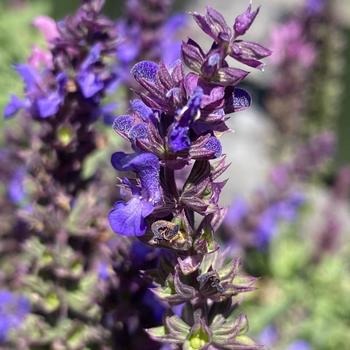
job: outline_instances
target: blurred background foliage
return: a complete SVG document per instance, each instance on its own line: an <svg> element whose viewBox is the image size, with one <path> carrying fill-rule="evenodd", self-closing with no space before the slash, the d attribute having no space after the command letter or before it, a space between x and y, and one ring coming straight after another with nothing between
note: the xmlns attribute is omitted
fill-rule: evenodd
<svg viewBox="0 0 350 350"><path fill-rule="evenodd" d="M336 253L327 255L315 264L313 260L313 237L309 235L308 227L305 222L312 211L317 209L310 204L299 216L296 222L279 226L278 233L266 252L253 251L247 254L245 263L248 270L261 277L259 291L252 294L245 306L245 310L249 316L252 331L258 338L268 327L273 328L271 349L284 349L296 339L303 339L310 343L313 350L329 350L348 349L350 342L350 304L348 300L350 293L350 227L344 227L344 242ZM8 100L9 92L21 94L22 83L11 67L14 63L23 62L29 56L32 45L40 43L42 39L30 24L35 15L46 14L58 19L71 12L78 6L79 0L42 0L20 1L0 0L0 111ZM349 96L350 88L350 30L344 27L345 48L343 53L346 64L342 73L341 96L337 110L335 124L338 142L337 164L346 164L350 162L350 100ZM122 14L124 1L107 0L105 11L109 16L116 18ZM249 87L257 97L257 103L264 97L264 87L253 83ZM86 172L91 173L105 154L100 152L87 166ZM176 9L180 9L190 2L184 1L176 1ZM3 129L4 120L0 117L0 128ZM16 122L11 120L7 126ZM1 131L0 144L3 142ZM24 3L30 6L18 6Z"/></svg>

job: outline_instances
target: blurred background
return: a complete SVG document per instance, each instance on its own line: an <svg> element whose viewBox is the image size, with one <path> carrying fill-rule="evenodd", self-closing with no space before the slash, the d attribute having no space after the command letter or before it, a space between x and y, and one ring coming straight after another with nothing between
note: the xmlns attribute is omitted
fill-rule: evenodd
<svg viewBox="0 0 350 350"><path fill-rule="evenodd" d="M222 203L230 209L219 233L222 242L232 254L240 255L247 272L259 278L257 291L249 295L242 305L250 320L250 333L259 341L274 350L329 350L348 349L350 342L350 212L349 204L350 184L350 34L350 2L342 0L335 1L319 0L256 0L253 5L262 5L261 12L248 36L275 51L263 70L253 72L243 85L253 95L253 107L247 111L235 114L228 124L234 132L222 136L223 146L231 163L228 173L230 179L223 193ZM45 42L31 24L34 17L45 14L58 20L78 8L79 1L65 0L0 0L0 111L4 108L11 92L21 94L22 84L11 65L25 61L33 46ZM173 13L188 11L203 12L206 5L212 5L224 14L229 23L246 8L248 1L240 0L175 1ZM114 19L123 15L125 1L106 0L105 14ZM0 119L0 147L7 148L6 130L17 130L16 121ZM199 34L192 20L188 18L187 25L179 32L180 37L192 36L196 39ZM114 136L107 136L113 139L99 157L108 157L116 143ZM124 107L120 92L110 99L117 100L121 112ZM100 125L101 132L108 134L110 126ZM208 46L201 35L198 41ZM6 196L6 188L1 188L1 195Z"/></svg>

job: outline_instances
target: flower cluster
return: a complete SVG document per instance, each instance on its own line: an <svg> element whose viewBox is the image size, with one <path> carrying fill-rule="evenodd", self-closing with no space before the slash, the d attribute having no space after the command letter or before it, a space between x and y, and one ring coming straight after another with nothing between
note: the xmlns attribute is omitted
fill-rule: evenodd
<svg viewBox="0 0 350 350"><path fill-rule="evenodd" d="M246 317L242 316L235 319L234 312L238 294L253 290L253 280L239 273L239 261L226 259L226 255L218 251L219 247L214 238L214 232L224 217L225 211L219 204L220 193L226 182L218 180L228 167L223 156L219 136L229 130L227 123L229 113L244 110L250 106L251 98L245 90L235 87L248 75L247 71L229 66L227 58L231 57L251 67L262 68L262 59L270 55L270 51L259 44L246 41L241 38L251 26L259 10L252 11L251 4L244 13L236 18L233 28L229 27L222 15L208 6L206 15L192 14L197 24L213 41L211 48L206 52L192 38L182 44L182 59L168 66L163 62L140 61L132 69L132 74L143 89L139 94L140 98L131 101L129 113L116 117L113 126L114 130L131 144L134 153L115 152L112 156L112 165L119 172L128 172L130 176L119 178L120 199L109 214L110 225L116 233L126 236L135 236L151 246L169 248L173 255L163 257L158 270L145 273L157 285L153 292L164 302L172 306L184 304L182 312L178 314L170 313L165 319L165 325L147 330L153 338L163 343L182 344L184 349L249 349L259 349L257 345L243 334L247 327Z"/></svg>
<svg viewBox="0 0 350 350"><path fill-rule="evenodd" d="M37 17L33 23L43 34L47 42L48 51L35 47L26 64L15 65L15 69L24 81L24 100L12 95L10 102L5 109L5 117L10 117L17 113L20 109L24 109L32 118L37 119L55 118L61 122L83 117L77 114L78 107L81 114L84 110L84 122L90 122L101 114L98 106L102 96L111 88L116 78L113 73L108 70L104 61L106 56L111 55L116 39L116 31L113 23L99 14L104 1L95 0L85 3L76 14L57 23L49 17L41 16Z"/></svg>
<svg viewBox="0 0 350 350"><path fill-rule="evenodd" d="M117 35L115 23L103 16L101 12L104 1L98 0L84 1L76 13L57 23L49 17L41 16L37 17L33 23L43 34L47 42L47 51L35 48L27 63L16 65L15 68L22 78L24 83L24 99L13 95L4 112L6 118L11 117L21 110L26 114L42 125L39 135L34 136L41 140L40 150L43 167L73 193L82 185L79 179L84 159L96 148L96 132L90 128L100 115L107 119L111 116L113 105L102 106L102 98L111 90L117 81L112 62L117 41Z"/></svg>

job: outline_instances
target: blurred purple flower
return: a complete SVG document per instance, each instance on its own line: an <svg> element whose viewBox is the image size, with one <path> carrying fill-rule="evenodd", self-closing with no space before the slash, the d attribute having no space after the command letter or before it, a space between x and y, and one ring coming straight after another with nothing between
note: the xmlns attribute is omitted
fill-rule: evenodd
<svg viewBox="0 0 350 350"><path fill-rule="evenodd" d="M28 59L28 64L36 69L39 69L45 67L51 69L53 68L53 58L51 52L42 49L36 46L34 46L31 53L30 57Z"/></svg>
<svg viewBox="0 0 350 350"><path fill-rule="evenodd" d="M8 195L10 199L14 204L19 205L23 204L23 203L26 198L26 191L25 191L23 183L25 176L26 173L24 168L21 168L17 169L12 178L9 184L8 191Z"/></svg>
<svg viewBox="0 0 350 350"><path fill-rule="evenodd" d="M33 24L43 35L48 44L52 43L52 42L60 36L55 20L47 16L38 16L34 19Z"/></svg>
<svg viewBox="0 0 350 350"><path fill-rule="evenodd" d="M4 114L6 118L10 117L17 113L21 109L25 109L26 111L34 116L38 116L42 118L50 117L57 113L58 110L64 99L64 93L62 88L66 78L64 74L59 74L54 78L47 76L47 72L40 73L32 66L25 64L15 65L15 69L22 78L24 83L25 96L24 100L20 100L17 96L12 96L10 101L5 108ZM53 84L56 87L52 87Z"/></svg>
<svg viewBox="0 0 350 350"><path fill-rule="evenodd" d="M105 281L106 279L107 281L110 276L109 265L107 263L103 262L101 262L98 266L98 275L99 279L100 279Z"/></svg>
<svg viewBox="0 0 350 350"><path fill-rule="evenodd" d="M324 8L326 4L326 1L324 0L306 0L306 4L305 5L306 9L311 16L314 15L316 15L323 11Z"/></svg>
<svg viewBox="0 0 350 350"><path fill-rule="evenodd" d="M296 62L307 68L311 67L314 62L316 57L316 53L315 49L311 43L307 42L304 36L302 24L293 19L276 27L272 32L271 39L271 45L272 51L271 60L276 66L287 60L291 60Z"/></svg>
<svg viewBox="0 0 350 350"><path fill-rule="evenodd" d="M312 350L312 348L310 344L307 341L303 340L297 340L288 346L286 350Z"/></svg>
<svg viewBox="0 0 350 350"><path fill-rule="evenodd" d="M272 348L278 340L278 336L276 328L273 325L269 325L263 329L258 338L260 343L263 345L267 348Z"/></svg>
<svg viewBox="0 0 350 350"><path fill-rule="evenodd" d="M237 225L248 212L249 208L247 203L246 202L243 198L237 198L229 208L224 220L225 225L229 226L233 226Z"/></svg>
<svg viewBox="0 0 350 350"><path fill-rule="evenodd" d="M84 97L88 98L92 97L100 91L105 88L105 84L100 77L98 73L96 73L94 69L94 65L100 61L101 57L101 46L97 43L91 50L89 54L86 58L82 64L79 72L77 76L77 81L83 93Z"/></svg>
<svg viewBox="0 0 350 350"><path fill-rule="evenodd" d="M263 249L269 244L274 237L278 231L278 227L280 223L284 221L291 222L295 221L300 207L304 204L305 198L301 193L292 193L285 198L273 204L264 211L261 215L256 230L255 228L256 240L257 246Z"/></svg>
<svg viewBox="0 0 350 350"><path fill-rule="evenodd" d="M23 297L6 290L0 290L0 343L5 342L9 332L14 329L18 328L22 323L30 310L30 305L28 300Z"/></svg>

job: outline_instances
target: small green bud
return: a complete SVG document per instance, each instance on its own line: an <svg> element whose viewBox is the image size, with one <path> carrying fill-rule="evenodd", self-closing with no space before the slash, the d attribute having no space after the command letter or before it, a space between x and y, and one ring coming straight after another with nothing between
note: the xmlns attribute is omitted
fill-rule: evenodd
<svg viewBox="0 0 350 350"><path fill-rule="evenodd" d="M209 335L201 328L195 332L190 336L189 341L190 345L193 350L199 350L209 342Z"/></svg>
<svg viewBox="0 0 350 350"><path fill-rule="evenodd" d="M74 136L74 130L69 126L63 126L58 129L57 136L59 141L62 145L66 146L70 144Z"/></svg>

